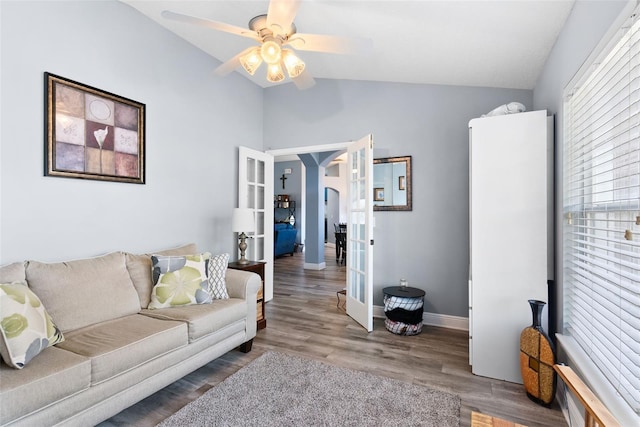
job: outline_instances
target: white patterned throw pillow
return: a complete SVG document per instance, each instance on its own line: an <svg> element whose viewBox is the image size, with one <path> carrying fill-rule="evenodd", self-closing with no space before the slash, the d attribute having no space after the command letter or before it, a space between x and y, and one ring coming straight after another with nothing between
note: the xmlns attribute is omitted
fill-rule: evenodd
<svg viewBox="0 0 640 427"><path fill-rule="evenodd" d="M21 281L7 284L0 284L0 353L4 361L13 368L21 369L37 355L48 347L64 341L63 334L55 324L45 309L39 298L30 290L25 282Z"/></svg>
<svg viewBox="0 0 640 427"><path fill-rule="evenodd" d="M229 299L228 292L226 286L226 273L228 265L228 261L230 256L227 252L219 255L213 256L208 260L208 272L209 292L212 296L213 299Z"/></svg>

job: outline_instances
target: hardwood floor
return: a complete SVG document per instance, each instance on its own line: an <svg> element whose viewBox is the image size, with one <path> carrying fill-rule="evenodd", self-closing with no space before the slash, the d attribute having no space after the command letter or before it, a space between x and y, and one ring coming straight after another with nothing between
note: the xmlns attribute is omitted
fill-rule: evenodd
<svg viewBox="0 0 640 427"><path fill-rule="evenodd" d="M476 376L471 373L468 363L468 332L424 326L420 335L410 337L394 335L385 329L383 319L374 319L374 332L368 333L336 306L337 301L336 292L344 287L346 267L335 263L335 251L333 247L326 247L326 269L321 271L303 270L304 255L300 253L276 259L274 265L274 299L266 305L267 328L257 332L252 351L247 354L234 350L102 423L101 427L130 425L153 426L205 392L265 352L274 351L307 357L340 366L368 372L458 394L462 400L460 427L470 426L471 410L530 426L567 426L556 401L550 409L537 405L527 398L521 385ZM401 397L389 396L394 400Z"/></svg>

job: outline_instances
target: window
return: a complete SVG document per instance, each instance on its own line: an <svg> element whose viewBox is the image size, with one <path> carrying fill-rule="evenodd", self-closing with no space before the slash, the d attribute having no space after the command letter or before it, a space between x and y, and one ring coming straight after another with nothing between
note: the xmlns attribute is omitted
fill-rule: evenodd
<svg viewBox="0 0 640 427"><path fill-rule="evenodd" d="M634 14L599 60L565 96L564 113L563 213L564 217L563 248L564 334L570 336L635 413L640 415L640 22Z"/></svg>

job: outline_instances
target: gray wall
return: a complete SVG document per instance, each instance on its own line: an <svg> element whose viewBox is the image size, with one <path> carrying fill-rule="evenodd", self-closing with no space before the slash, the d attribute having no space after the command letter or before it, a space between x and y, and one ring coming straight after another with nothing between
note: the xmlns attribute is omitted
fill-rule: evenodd
<svg viewBox="0 0 640 427"><path fill-rule="evenodd" d="M265 149L277 149L333 143L355 140L369 133L374 135L374 157L413 155L413 212L376 212L374 259L374 304L382 305L382 287L398 284L400 278L406 278L410 285L426 290L425 311L461 317L468 317L468 264L469 260L468 197L468 121L512 100L522 102L530 109L532 105L532 91L521 90L323 80L319 79L315 87L303 92L290 85L265 89L264 130Z"/></svg>
<svg viewBox="0 0 640 427"><path fill-rule="evenodd" d="M373 132L376 157L412 155L414 164L414 210L410 212L377 212L375 235L375 304L382 305L381 287L397 283L401 276L427 292L426 311L467 317L468 232L468 121L506 102L515 101L559 113L561 90L622 8L623 1L578 1L534 91L322 80L313 89L299 93L292 84L261 90L236 73L218 80L210 73L219 63L125 5L115 1L87 2L30 2L0 1L1 60L0 143L0 264L23 259L59 260L119 250L144 251L192 241L211 251L231 250L235 243L229 229L231 208L236 206L237 145L261 149L276 149L350 141ZM46 70L147 104L147 185L139 185L43 177L43 74ZM106 23L110 31L97 31L96 23ZM191 197L194 186L198 188L198 197Z"/></svg>
<svg viewBox="0 0 640 427"><path fill-rule="evenodd" d="M211 72L220 63L170 33L125 4L115 1L86 2L74 1L4 1L0 3L2 86L0 149L0 264L26 259L50 261L95 255L116 250L147 251L193 241L201 248L215 252L232 250L235 243L230 228L231 211L237 204L237 146L243 145L262 150L262 113L263 91L237 74L219 80ZM47 177L43 176L44 93L43 74L45 70L146 104L147 184L141 185Z"/></svg>
<svg viewBox="0 0 640 427"><path fill-rule="evenodd" d="M562 152L563 137L562 102L563 91L567 85L606 33L628 2L611 0L601 1L589 1L579 0L575 4L556 43L549 56L533 93L534 109L547 109L550 114L555 114L556 206L556 279L555 310L556 320L555 325L556 331L562 331L562 248L561 244L562 228L562 180L561 167L563 159Z"/></svg>

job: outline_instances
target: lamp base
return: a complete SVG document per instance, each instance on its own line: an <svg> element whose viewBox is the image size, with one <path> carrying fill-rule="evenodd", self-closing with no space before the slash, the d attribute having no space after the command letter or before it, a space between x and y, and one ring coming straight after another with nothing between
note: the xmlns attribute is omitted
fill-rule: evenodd
<svg viewBox="0 0 640 427"><path fill-rule="evenodd" d="M241 256L237 263L242 265L249 264L250 261L245 258L245 254L247 247L246 241L247 235L243 232L239 235L240 240L239 247Z"/></svg>

